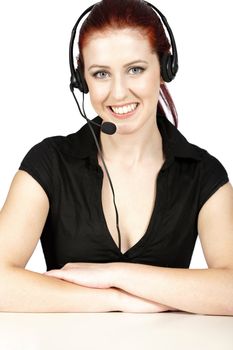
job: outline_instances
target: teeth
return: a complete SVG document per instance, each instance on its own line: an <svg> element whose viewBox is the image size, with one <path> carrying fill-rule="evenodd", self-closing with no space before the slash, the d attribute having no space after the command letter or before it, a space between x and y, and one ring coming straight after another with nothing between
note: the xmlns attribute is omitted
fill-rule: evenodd
<svg viewBox="0 0 233 350"><path fill-rule="evenodd" d="M137 105L137 103L133 103L135 104L131 104L123 107L116 108L118 107L111 107L114 112L118 114L125 114L130 112L136 109Z"/></svg>

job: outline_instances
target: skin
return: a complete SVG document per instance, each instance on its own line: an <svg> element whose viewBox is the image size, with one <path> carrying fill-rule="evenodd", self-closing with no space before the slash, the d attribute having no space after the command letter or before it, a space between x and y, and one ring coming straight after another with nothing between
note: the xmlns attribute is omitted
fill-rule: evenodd
<svg viewBox="0 0 233 350"><path fill-rule="evenodd" d="M0 225L1 275L3 282L1 286L0 311L15 312L66 312L122 310L128 312L157 312L176 309L199 314L216 315L233 315L233 190L230 183L225 184L214 193L201 208L197 218L198 232L207 264L209 269L182 269L118 262L100 264L94 263L76 263L66 264L57 274L56 270L48 272L42 279L40 274L25 270L26 265L39 239L49 211L49 200L42 188L30 175L23 171L19 171L14 178L6 201L1 211ZM110 72L112 87L102 101L97 99L100 94L104 94L106 81L101 82L101 89L95 91L89 82L93 103L96 99L96 108L103 112L104 120L109 120L110 116L105 111L104 106L116 102L128 101L128 98L137 98L142 105L139 114L133 119L131 124L127 121L119 121L120 131L106 140L110 142L107 155L112 156L115 160L123 154L126 161L133 160L137 163L143 155L147 157L152 154L153 146L158 143L156 124L151 129L144 126L151 122L150 114L145 112L152 108L149 103L151 91L146 94L146 88L136 95L144 81L140 75L131 77L122 69L122 62ZM70 283L66 284L47 278L53 276L61 279L92 288L103 288L103 293L98 293L94 290L77 288ZM119 91L125 91L124 98L119 99ZM150 75L149 83L154 79L159 84L154 75ZM124 154L122 150L128 150L129 154ZM116 302L116 290L119 297ZM142 55L143 51L132 51L138 52ZM120 37L115 35L115 39Z"/></svg>
<svg viewBox="0 0 233 350"><path fill-rule="evenodd" d="M162 139L156 123L156 112L159 95L160 84L163 83L160 76L160 67L157 55L153 52L148 39L137 30L127 29L113 30L104 33L97 33L91 37L83 49L84 65L84 75L89 89L90 99L93 107L98 115L105 121L110 121L116 124L117 128L117 132L113 135L109 136L101 132L100 139L102 150L106 161L110 163L125 166L132 168L143 165L156 159L159 163L163 157L162 150ZM114 117L106 107L111 106L122 105L135 102L140 103L136 114L131 118L124 120L119 120ZM125 66L127 64L136 60L143 60L149 63L136 63ZM110 68L97 67L89 68L93 65L104 65ZM144 72L141 68L145 68Z"/></svg>
<svg viewBox="0 0 233 350"><path fill-rule="evenodd" d="M227 183L209 198L200 211L198 217L198 232L208 267L208 269L192 269L170 268L120 262L100 264L96 263L72 263L65 265L62 269L49 271L47 275L62 279L91 288L108 288L113 287L120 291L128 293L126 301L124 294L121 294L120 310L129 311L128 305L132 305L132 310L136 310L133 296L139 297L141 301L154 302L153 312L181 310L193 313L211 315L233 315L233 264L232 253L233 241L232 237L233 219L233 192L231 184ZM108 161L117 164L121 170L123 166L136 167L145 160L161 155L161 138L155 120L155 114L161 81L157 56L153 54L146 38L141 37L140 33L127 30L119 30L92 37L84 50L85 76L89 88L92 105L104 121L113 121L118 127L117 133L110 136L101 133L101 139L103 152ZM126 102L140 102L140 108L135 116L127 120L116 120L108 111L105 106L122 104ZM139 58L147 60L148 64L146 71L133 75L129 67L122 67L127 63ZM95 79L90 73L100 70L87 71L89 66L97 63L111 66L99 75L105 79Z"/></svg>
<svg viewBox="0 0 233 350"><path fill-rule="evenodd" d="M91 103L97 114L105 121L110 121L116 124L117 132L110 136L100 132L100 141L103 153L106 162L117 165L122 171L123 167L132 170L150 163L160 162L163 158L162 145L162 139L156 123L156 112L159 95L160 85L162 81L160 77L160 67L157 55L153 53L148 40L137 31L129 29L94 34L89 40L83 51L84 63L84 74L89 90ZM69 263L59 270L52 270L45 273L47 275L92 288L112 288L115 263L100 264L92 263ZM137 310L137 302L141 303L142 311L149 312L175 311L175 308L142 299L135 300L135 296L126 293L122 290L119 294L120 309L127 312ZM125 104L139 102L139 106L136 115L126 120L119 120L112 116L107 107ZM129 63L140 59L148 62L129 64ZM109 68L100 67L100 65L109 66ZM93 65L98 65L98 67L89 68Z"/></svg>

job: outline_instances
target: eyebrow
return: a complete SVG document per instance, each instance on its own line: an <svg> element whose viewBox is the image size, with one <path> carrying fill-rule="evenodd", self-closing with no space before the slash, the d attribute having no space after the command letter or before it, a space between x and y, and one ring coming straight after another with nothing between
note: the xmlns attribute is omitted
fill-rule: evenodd
<svg viewBox="0 0 233 350"><path fill-rule="evenodd" d="M128 63L123 66L124 67L125 67L132 64L138 63L141 62L139 63L144 63L148 64L148 62L144 60L139 59L141 60L136 60ZM109 66L101 65L93 64L95 65L91 65L88 69L88 71L93 68L105 68L110 69L110 67Z"/></svg>

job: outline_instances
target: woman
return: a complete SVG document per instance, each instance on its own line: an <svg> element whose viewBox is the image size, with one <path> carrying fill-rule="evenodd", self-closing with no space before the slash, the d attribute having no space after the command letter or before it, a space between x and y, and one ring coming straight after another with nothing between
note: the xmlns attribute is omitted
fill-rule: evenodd
<svg viewBox="0 0 233 350"><path fill-rule="evenodd" d="M98 127L93 128L100 143L102 153L113 183L119 215L122 245L118 247L118 234L111 190L105 168L87 124L76 133L66 136L49 137L33 147L24 158L18 171L14 178L0 217L1 274L3 282L1 289L0 307L1 311L91 312L114 311L137 312L157 312L173 310L220 315L233 315L233 217L233 190L224 167L217 159L200 147L190 144L171 122L166 117L165 109L159 99L161 95L170 110L177 126L176 111L161 75L161 59L170 49L169 41L157 16L145 2L136 0L104 0L95 6L81 28L79 42L80 57L78 62L90 94L91 103L99 116L94 120L100 123L113 122L117 127L117 132L111 136L103 133ZM48 272L42 275L24 269L40 237L46 260ZM197 235L199 234L209 269L188 270Z"/></svg>

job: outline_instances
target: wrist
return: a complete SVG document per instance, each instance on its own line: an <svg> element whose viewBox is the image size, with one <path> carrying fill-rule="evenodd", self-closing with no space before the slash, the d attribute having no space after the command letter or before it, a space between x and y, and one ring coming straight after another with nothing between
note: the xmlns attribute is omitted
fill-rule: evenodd
<svg viewBox="0 0 233 350"><path fill-rule="evenodd" d="M109 291L111 291L110 304L111 311L122 311L121 305L122 301L122 297L121 294L122 294L119 289L115 288L110 288Z"/></svg>
<svg viewBox="0 0 233 350"><path fill-rule="evenodd" d="M120 288L120 282L122 278L122 274L123 272L122 268L124 269L127 267L122 265L126 263L112 262L114 263L109 263L109 266L111 278L111 287Z"/></svg>

